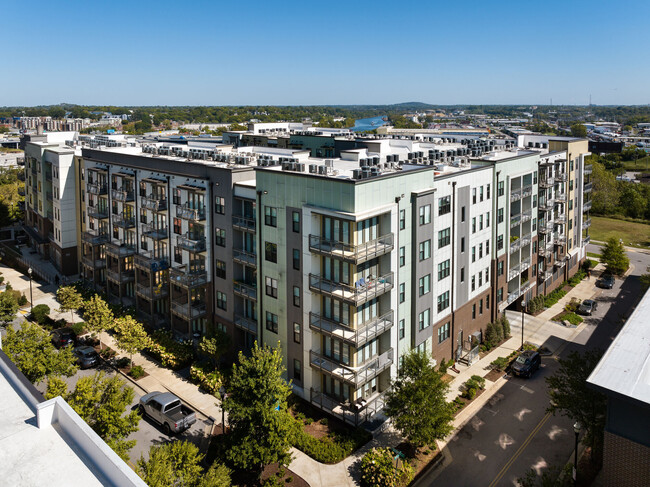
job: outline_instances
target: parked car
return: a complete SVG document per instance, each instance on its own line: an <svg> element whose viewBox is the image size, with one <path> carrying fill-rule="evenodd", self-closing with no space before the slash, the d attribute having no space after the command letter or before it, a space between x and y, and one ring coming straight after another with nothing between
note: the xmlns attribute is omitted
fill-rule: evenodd
<svg viewBox="0 0 650 487"><path fill-rule="evenodd" d="M83 369L89 368L98 365L99 361L99 357L97 353L92 346L79 346L74 349L74 353L77 358L77 362L79 366Z"/></svg>
<svg viewBox="0 0 650 487"><path fill-rule="evenodd" d="M529 377L541 366L541 357L539 353L531 350L527 350L522 352L513 363L511 368L514 375L522 377Z"/></svg>
<svg viewBox="0 0 650 487"><path fill-rule="evenodd" d="M165 393L156 391L147 394L141 397L139 403L139 409L142 415L147 416L163 426L164 431L168 436L171 432L178 433L187 429L196 422L196 415L194 411L188 407L184 405L178 397L168 392Z"/></svg>
<svg viewBox="0 0 650 487"><path fill-rule="evenodd" d="M608 276L603 276L597 283L598 286L605 289L612 289L614 285L615 281L615 278L610 275L606 275Z"/></svg>
<svg viewBox="0 0 650 487"><path fill-rule="evenodd" d="M56 348L60 348L66 346L74 346L76 341L76 335L71 328L63 328L52 331L52 342Z"/></svg>
<svg viewBox="0 0 650 487"><path fill-rule="evenodd" d="M578 313L591 316L593 312L597 309L597 305L596 301L588 299L584 300L578 308Z"/></svg>

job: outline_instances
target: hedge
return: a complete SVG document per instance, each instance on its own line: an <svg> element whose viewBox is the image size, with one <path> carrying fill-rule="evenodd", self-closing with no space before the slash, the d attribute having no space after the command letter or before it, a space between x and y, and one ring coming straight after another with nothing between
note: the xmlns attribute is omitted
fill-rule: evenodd
<svg viewBox="0 0 650 487"><path fill-rule="evenodd" d="M220 372L216 370L212 370L212 366L210 364L202 363L194 363L190 368L190 377L191 381L198 385L207 392L216 396L219 392L220 387L223 383L223 378Z"/></svg>
<svg viewBox="0 0 650 487"><path fill-rule="evenodd" d="M178 342L173 339L171 332L163 330L157 330L151 334L152 345L144 351L149 354L161 362L162 365L173 370L178 370L183 368L190 364L193 358L192 348L191 344Z"/></svg>
<svg viewBox="0 0 650 487"><path fill-rule="evenodd" d="M305 432L302 423L296 420L293 434L292 445L302 451L309 456L319 462L329 464L337 463L341 461L372 439L372 434L361 428L357 428L348 433L331 433L328 437L316 438Z"/></svg>

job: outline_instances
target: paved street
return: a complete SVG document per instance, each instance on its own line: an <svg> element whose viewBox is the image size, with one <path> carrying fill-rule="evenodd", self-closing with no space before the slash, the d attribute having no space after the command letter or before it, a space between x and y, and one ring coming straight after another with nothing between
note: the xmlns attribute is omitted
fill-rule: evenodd
<svg viewBox="0 0 650 487"><path fill-rule="evenodd" d="M443 451L445 457L444 466L430 471L415 484L419 487L432 485L441 486L511 486L531 467L539 471L547 466L562 466L570 459L574 448L574 435L571 421L566 417L548 415L545 410L548 405L545 379L559 367L555 357L543 357L542 368L531 379L509 378L506 383L451 440ZM593 317L585 317L586 326L572 341L560 343L552 336L548 343L558 356L565 357L571 350L605 349L611 342L640 297L639 277L650 263L650 254L635 252L627 252L634 269L625 280L617 279L613 290L593 289L598 308ZM600 252L595 246L590 246L589 252Z"/></svg>

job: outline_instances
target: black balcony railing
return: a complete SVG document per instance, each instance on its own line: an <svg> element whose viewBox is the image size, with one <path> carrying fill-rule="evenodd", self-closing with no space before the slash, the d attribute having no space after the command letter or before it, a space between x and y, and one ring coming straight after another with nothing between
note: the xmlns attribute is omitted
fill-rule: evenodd
<svg viewBox="0 0 650 487"><path fill-rule="evenodd" d="M309 274L309 285L311 290L347 301L356 305L362 304L391 290L393 286L393 272L377 278L360 279L354 285L350 285L325 279L321 276L313 274Z"/></svg>
<svg viewBox="0 0 650 487"><path fill-rule="evenodd" d="M310 251L340 259L357 264L365 262L373 258L384 255L392 251L394 244L393 233L378 238L371 241L355 245L315 235L310 235L309 239Z"/></svg>
<svg viewBox="0 0 650 487"><path fill-rule="evenodd" d="M234 324L241 329L248 332L253 334L257 334L257 322L253 319L237 314L235 314Z"/></svg>
<svg viewBox="0 0 650 487"><path fill-rule="evenodd" d="M123 228L133 228L135 225L135 216L131 214L127 214L121 213L123 214L118 214L113 216L113 225Z"/></svg>
<svg viewBox="0 0 650 487"><path fill-rule="evenodd" d="M146 197L141 197L141 207L145 208L155 212L164 211L167 209L167 200L153 194Z"/></svg>
<svg viewBox="0 0 650 487"><path fill-rule="evenodd" d="M149 300L155 300L164 298L168 296L168 283L162 282L157 284L137 283L136 288L136 293L141 296Z"/></svg>
<svg viewBox="0 0 650 487"><path fill-rule="evenodd" d="M124 202L130 202L134 201L134 194L135 194L133 189L113 189L111 192L111 196L113 200Z"/></svg>
<svg viewBox="0 0 650 487"><path fill-rule="evenodd" d="M355 367L349 365L345 365L331 358L311 350L310 351L310 365L314 368L346 382L357 388L377 376L383 371L388 369L393 364L393 350L392 348L378 356L373 357L365 362Z"/></svg>
<svg viewBox="0 0 650 487"><path fill-rule="evenodd" d="M100 232L97 235L87 231L82 233L82 241L88 243L92 245L98 245L106 243L108 240L108 234Z"/></svg>
<svg viewBox="0 0 650 487"><path fill-rule="evenodd" d="M111 280L120 284L135 281L135 273L133 269L129 270L120 269L112 268L107 268L106 273L107 277Z"/></svg>
<svg viewBox="0 0 650 487"><path fill-rule="evenodd" d="M391 328L394 322L394 314L392 310L380 316L375 318L366 323L360 325L355 329L329 318L327 318L317 313L310 312L310 328L315 331L343 340L358 348L369 341L379 336Z"/></svg>
<svg viewBox="0 0 650 487"><path fill-rule="evenodd" d="M134 263L136 267L152 272L156 272L168 269L169 267L169 260L166 254L150 252L141 252L134 255Z"/></svg>
<svg viewBox="0 0 650 487"><path fill-rule="evenodd" d="M240 249L233 249L233 260L236 262L254 267L256 267L256 253L247 251Z"/></svg>
<svg viewBox="0 0 650 487"><path fill-rule="evenodd" d="M157 240L164 239L168 238L168 227L164 226L164 227L154 224L144 224L142 227L143 234L147 237Z"/></svg>
<svg viewBox="0 0 650 487"><path fill-rule="evenodd" d="M107 219L109 216L108 208L106 207L102 207L96 206L98 207L89 207L88 211L88 215L93 218L98 219Z"/></svg>
<svg viewBox="0 0 650 487"><path fill-rule="evenodd" d="M125 257L133 255L135 252L135 246L136 245L112 241L114 242L106 242L106 252L119 257Z"/></svg>
<svg viewBox="0 0 650 487"><path fill-rule="evenodd" d="M197 207L193 207L187 204L176 207L176 215L177 217L192 221L200 221L205 219L205 206Z"/></svg>
<svg viewBox="0 0 650 487"><path fill-rule="evenodd" d="M173 313L187 320L191 320L199 318L205 315L207 311L206 303L197 303L195 304L183 303L174 300L171 309Z"/></svg>
<svg viewBox="0 0 650 487"><path fill-rule="evenodd" d="M91 194L100 195L106 195L108 192L108 184L92 183L89 182L87 185L87 192Z"/></svg>
<svg viewBox="0 0 650 487"><path fill-rule="evenodd" d="M204 235L200 234L194 234L189 232L182 236L177 236L177 246L189 251L194 252L204 252L206 249L206 239Z"/></svg>
<svg viewBox="0 0 650 487"><path fill-rule="evenodd" d="M338 418L345 423L356 427L370 420L384 409L385 405L385 392L376 393L365 398L361 398L351 404L349 401L344 402L333 398L317 389L310 388L310 402L315 406Z"/></svg>
<svg viewBox="0 0 650 487"><path fill-rule="evenodd" d="M246 283L239 281L235 281L233 284L233 289L235 293L243 297L256 301L257 299L257 291L256 286Z"/></svg>
<svg viewBox="0 0 650 487"><path fill-rule="evenodd" d="M255 232L256 228L256 221L254 218L240 215L234 215L233 218L233 226L238 229L243 230Z"/></svg>
<svg viewBox="0 0 650 487"><path fill-rule="evenodd" d="M188 272L186 266L174 268L170 268L170 282L185 288L192 288L202 286L207 283L207 274L205 270L199 270Z"/></svg>

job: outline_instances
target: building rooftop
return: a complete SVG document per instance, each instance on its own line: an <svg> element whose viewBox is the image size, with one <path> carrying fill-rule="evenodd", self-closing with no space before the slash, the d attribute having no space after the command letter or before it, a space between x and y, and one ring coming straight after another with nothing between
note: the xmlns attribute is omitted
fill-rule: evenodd
<svg viewBox="0 0 650 487"><path fill-rule="evenodd" d="M638 305L587 380L588 383L608 394L618 394L650 405L650 329L648 325L648 316L650 316L650 291L648 291Z"/></svg>

